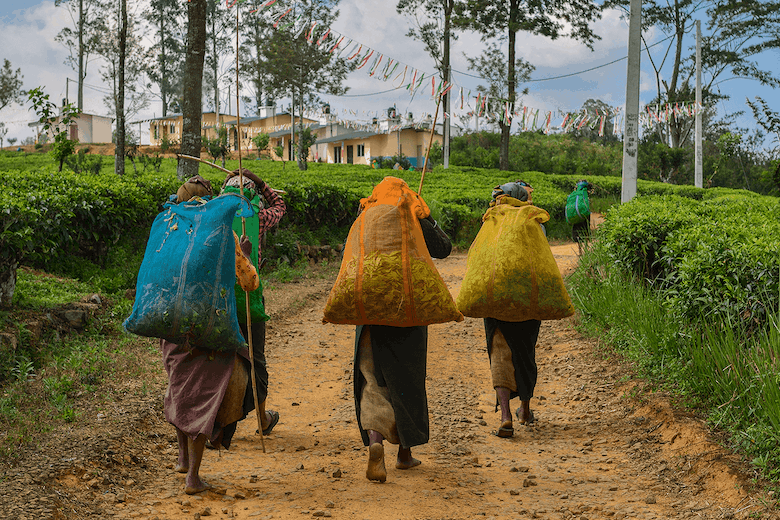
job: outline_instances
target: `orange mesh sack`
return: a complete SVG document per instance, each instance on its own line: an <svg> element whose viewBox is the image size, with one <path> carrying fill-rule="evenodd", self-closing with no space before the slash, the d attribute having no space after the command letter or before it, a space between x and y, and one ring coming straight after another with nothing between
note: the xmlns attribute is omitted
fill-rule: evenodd
<svg viewBox="0 0 780 520"><path fill-rule="evenodd" d="M382 325L408 327L463 320L449 291L435 267L426 247L419 220L431 214L423 199L413 192L403 179L387 177L373 189L371 197L361 200L361 212L352 226L347 239L340 271L325 307L323 323L362 325Z"/></svg>
<svg viewBox="0 0 780 520"><path fill-rule="evenodd" d="M466 273L457 300L457 306L465 316L481 318L490 317L504 321L517 322L531 319L542 320L562 319L573 314L574 309L549 245L540 224L549 220L549 214L542 209L510 197L501 197L496 205L488 209L483 218L483 224L469 250Z"/></svg>

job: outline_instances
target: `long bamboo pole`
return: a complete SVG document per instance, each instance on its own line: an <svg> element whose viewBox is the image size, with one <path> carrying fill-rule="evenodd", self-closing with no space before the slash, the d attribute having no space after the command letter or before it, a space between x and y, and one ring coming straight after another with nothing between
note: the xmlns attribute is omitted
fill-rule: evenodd
<svg viewBox="0 0 780 520"><path fill-rule="evenodd" d="M251 369L251 380L257 420L257 434L260 436L262 451L266 452L257 390L256 375L254 360L249 291L245 291L245 298L247 330L247 339L249 347L249 354ZM242 196L244 195L243 184L243 174L241 148L240 109L239 68L239 4L236 2L236 85L236 146L238 154L239 172L239 180L240 192ZM242 216L242 233L246 236L246 219Z"/></svg>
<svg viewBox="0 0 780 520"><path fill-rule="evenodd" d="M435 129L438 117L438 114L442 99L441 95L439 97L436 109L435 114L432 125L428 148L427 149L420 182L418 190L418 195L421 195L421 192L425 176L426 171L428 166L428 160L431 147L432 146Z"/></svg>
<svg viewBox="0 0 780 520"><path fill-rule="evenodd" d="M232 174L233 172L216 164L197 157L184 154L177 154L177 158L179 158L197 161L208 165L214 168L222 171L226 173ZM280 194L284 194L287 193L283 190L275 189L269 187L273 191Z"/></svg>

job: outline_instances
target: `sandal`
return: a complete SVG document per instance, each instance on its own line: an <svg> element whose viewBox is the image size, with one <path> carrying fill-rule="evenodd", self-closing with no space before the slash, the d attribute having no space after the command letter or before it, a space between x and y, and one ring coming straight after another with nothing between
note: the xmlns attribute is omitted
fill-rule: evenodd
<svg viewBox="0 0 780 520"><path fill-rule="evenodd" d="M271 421L267 427L263 429L263 435L268 436L272 431L279 421L280 417L279 413L275 411L271 410L267 410L267 414L271 417Z"/></svg>
<svg viewBox="0 0 780 520"><path fill-rule="evenodd" d="M522 408L518 407L515 412L515 414L520 424L531 424L535 422L535 418L533 410L530 410L529 420L526 422L522 422L521 417Z"/></svg>
<svg viewBox="0 0 780 520"><path fill-rule="evenodd" d="M513 437L514 429L511 421L505 421L498 430L494 433L497 437L504 438L509 438Z"/></svg>

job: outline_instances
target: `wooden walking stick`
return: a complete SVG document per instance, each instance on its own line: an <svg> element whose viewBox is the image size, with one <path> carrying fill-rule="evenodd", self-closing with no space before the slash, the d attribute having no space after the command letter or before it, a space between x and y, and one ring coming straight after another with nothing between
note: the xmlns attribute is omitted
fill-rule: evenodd
<svg viewBox="0 0 780 520"><path fill-rule="evenodd" d="M184 154L176 154L178 158L193 160L205 164L229 174L232 174L233 172L214 163L205 160L201 158L196 157ZM279 194L286 194L286 191L272 188L268 188Z"/></svg>
<svg viewBox="0 0 780 520"><path fill-rule="evenodd" d="M249 354L251 369L251 380L257 420L257 434L259 434L263 453L266 453L257 389L255 364L254 359L252 333L249 291L245 291L245 297L247 325L247 339L249 347ZM243 174L241 150L240 109L239 76L239 4L236 2L236 85L236 146L238 154L239 172L239 189L242 196L244 195L243 182ZM242 215L242 235L246 236L246 220ZM219 113L215 114L219 119Z"/></svg>
<svg viewBox="0 0 780 520"><path fill-rule="evenodd" d="M421 195L421 192L426 171L428 164L428 160L431 147L433 142L433 138L438 117L439 108L442 100L442 96L439 96L436 109L431 131L428 148L427 149L420 182L418 191L418 195Z"/></svg>

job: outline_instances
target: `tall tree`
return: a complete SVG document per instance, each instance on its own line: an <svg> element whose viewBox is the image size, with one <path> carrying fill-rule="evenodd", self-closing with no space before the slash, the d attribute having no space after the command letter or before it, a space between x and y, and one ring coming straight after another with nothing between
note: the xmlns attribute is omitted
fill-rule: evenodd
<svg viewBox="0 0 780 520"><path fill-rule="evenodd" d="M167 117L169 110L180 113L181 109L182 86L181 81L183 67L185 43L184 22L184 9L185 3L180 0L151 0L149 7L143 14L152 30L153 45L148 49L145 70L151 82L147 87L150 91L152 84L156 84L162 105L162 116Z"/></svg>
<svg viewBox="0 0 780 520"><path fill-rule="evenodd" d="M488 81L488 86L481 85L477 87L480 92L487 95L491 99L509 99L509 94L507 76L508 72L505 55L499 46L494 43L490 43L480 56L474 58L466 56L470 70L474 70L479 76ZM515 60L513 82L516 92L520 85L530 80L530 75L536 68L521 58ZM485 115L489 125L495 125L502 129L502 118L494 116L497 112L487 111ZM527 87L521 91L524 96L529 92Z"/></svg>
<svg viewBox="0 0 780 520"><path fill-rule="evenodd" d="M73 68L78 74L78 81L77 108L83 111L83 99L84 81L86 77L88 64L95 56L95 49L100 45L101 27L103 12L105 8L103 0L55 0L55 6L62 6L67 10L71 20L72 26L63 28L56 36L55 40L63 44L69 51L69 55L65 62Z"/></svg>
<svg viewBox="0 0 780 520"><path fill-rule="evenodd" d="M658 28L669 37L665 50L656 57L651 49L647 49L648 60L654 71L657 94L654 103L674 105L694 101L695 75L695 43L689 40L696 19L706 10L708 34L702 36L702 73L707 80L702 86L702 97L705 107L729 96L720 92L716 85L727 75L736 78L749 78L774 87L780 86L780 82L771 71L763 70L754 59L759 53L780 43L778 36L778 12L780 1L748 0L744 2L735 2L728 0L708 0L704 2L693 0L644 0L642 6L642 26L644 32ZM675 118L654 126L659 139L673 148L689 145L694 118ZM626 14L630 0L608 0L603 7L622 9Z"/></svg>
<svg viewBox="0 0 780 520"><path fill-rule="evenodd" d="M128 17L127 0L114 0L114 4L103 22L104 35L97 51L104 59L104 64L100 70L102 78L111 86L111 94L104 97L104 103L115 115L116 126L115 139L115 168L117 174L124 174L125 143L127 134L126 121L148 105L148 99L140 83L144 62L144 50L141 46L138 36L138 25L136 19Z"/></svg>
<svg viewBox="0 0 780 520"><path fill-rule="evenodd" d="M205 52L207 8L207 0L191 0L187 5L188 16L186 57L185 61L183 81L183 117L182 140L180 149L183 154L199 157L202 144L201 137L203 72ZM183 180L197 174L199 169L197 161L179 160L177 170L178 178Z"/></svg>
<svg viewBox="0 0 780 520"><path fill-rule="evenodd" d="M268 92L275 98L291 96L294 106L312 105L318 101L317 92L324 92L334 95L343 95L349 89L341 85L354 65L339 59L335 59L328 46L319 46L315 43L324 33L310 34L312 27L329 27L338 16L337 4L339 0L301 0L295 4L288 16L296 22L293 26L276 30L267 41L263 51L262 59L268 80ZM307 139L298 139L298 165L301 170L307 169L308 144ZM298 135L303 135L303 121L301 117Z"/></svg>
<svg viewBox="0 0 780 520"><path fill-rule="evenodd" d="M485 42L496 37L507 42L506 71L506 87L510 112L514 112L517 86L516 61L516 34L521 31L556 39L562 36L567 36L583 43L592 50L592 43L599 38L590 28L590 24L601 17L601 9L597 4L588 0L467 0L467 6L463 9L459 9L457 20L459 26L478 31ZM499 121L501 132L499 168L506 171L509 167L509 142L511 122Z"/></svg>
<svg viewBox="0 0 780 520"><path fill-rule="evenodd" d="M131 118L149 105L149 94L142 84L142 78L147 56L140 40L141 34L139 22L135 17L128 16L127 21L123 22L122 12L127 10L126 4L127 0L114 0L116 9L111 11L105 19L103 27L104 34L101 45L97 50L104 62L100 70L101 76L105 82L111 85L111 94L103 98L104 103L112 113L117 113L117 105L120 89L124 89L124 114L126 119ZM120 67L120 61L124 59L124 66ZM123 72L124 80L119 79Z"/></svg>
<svg viewBox="0 0 780 520"><path fill-rule="evenodd" d="M451 42L458 38L453 31L453 21L456 5L462 8L463 4L461 0L399 0L396 8L398 13L405 15L413 20L414 26L409 29L407 36L423 42L428 53L434 60L441 79L451 82ZM448 164L450 135L449 124L451 118L447 117L445 121L444 150L444 157ZM450 90L441 98L445 110L449 110L451 95Z"/></svg>
<svg viewBox="0 0 780 520"><path fill-rule="evenodd" d="M14 72L11 63L8 59L4 59L4 64L0 71L0 110L12 103L21 103L23 99L22 80L21 69L17 68Z"/></svg>
<svg viewBox="0 0 780 520"><path fill-rule="evenodd" d="M220 107L220 82L226 79L231 80L230 72L234 69L234 51L232 45L233 41L231 37L235 35L235 10L227 9L224 2L220 0L207 0L207 40L204 67L204 88L209 99L206 105L213 109L217 114L221 111L228 112ZM229 107L230 102L229 98L224 106Z"/></svg>
<svg viewBox="0 0 780 520"><path fill-rule="evenodd" d="M125 171L125 138L126 134L125 130L125 90L128 24L127 5L127 0L120 0L120 14L119 45L118 86L116 100L116 136L115 159L115 172L119 175L124 175Z"/></svg>
<svg viewBox="0 0 780 520"><path fill-rule="evenodd" d="M272 25L256 6L245 14L242 27L239 55L240 78L247 82L246 86L243 81L239 85L244 93L241 98L245 104L253 104L257 111L260 107L273 105L274 101L266 92L267 79L265 73L263 58L263 48L266 42L270 37L273 30ZM255 0L261 4L265 2L262 0ZM248 87L251 92L246 92Z"/></svg>
<svg viewBox="0 0 780 520"><path fill-rule="evenodd" d="M601 100L589 99L582 106L581 111L587 114L588 119L585 122L582 127L573 131L575 136L587 139L594 142L599 141L605 144L609 142L615 142L619 139L612 131L613 126L614 112L614 108ZM603 132L601 136L598 134L603 126Z"/></svg>

